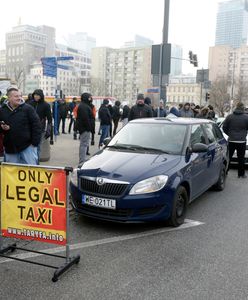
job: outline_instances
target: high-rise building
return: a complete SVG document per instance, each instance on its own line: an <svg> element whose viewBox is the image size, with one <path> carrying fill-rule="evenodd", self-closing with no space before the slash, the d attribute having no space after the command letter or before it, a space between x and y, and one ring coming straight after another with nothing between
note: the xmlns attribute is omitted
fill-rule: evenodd
<svg viewBox="0 0 248 300"><path fill-rule="evenodd" d="M90 37L87 33L83 32L78 32L74 34L69 34L68 38L66 41L69 47L85 52L88 54L90 54L92 49L96 47L96 40L94 37Z"/></svg>
<svg viewBox="0 0 248 300"><path fill-rule="evenodd" d="M57 57L64 56L73 56L73 60L58 62L62 65L66 65L69 69L65 69L57 68L57 81L55 78L43 76L43 72L41 63L36 63L31 66L30 73L26 79L25 89L26 93L31 93L34 89L41 88L44 92L45 96L53 96L55 93L56 83L66 96L77 96L84 92L90 92L90 79L91 59L89 55L85 52L80 51L76 49L70 48L64 45L58 44L56 46L55 54Z"/></svg>
<svg viewBox="0 0 248 300"><path fill-rule="evenodd" d="M233 48L229 46L220 46L210 47L209 54L209 77L210 81L214 82L220 79L224 79L228 82L230 95L232 99L237 98L237 97L247 105L248 103L247 96L248 98L248 46L245 45L239 48Z"/></svg>
<svg viewBox="0 0 248 300"><path fill-rule="evenodd" d="M182 74L182 65L183 51L182 47L178 45L172 44L171 47L171 65L170 76L177 76Z"/></svg>
<svg viewBox="0 0 248 300"><path fill-rule="evenodd" d="M219 2L217 17L216 32L215 45L227 45L236 48L247 44L248 30L248 7L247 0L231 0L227 1Z"/></svg>
<svg viewBox="0 0 248 300"><path fill-rule="evenodd" d="M32 64L40 61L41 57L48 55L53 57L55 54L55 29L47 26L42 26L36 27L28 25L20 25L13 28L11 32L6 33L6 76L10 78L15 81L18 86L24 91L25 83L25 79L30 70Z"/></svg>
<svg viewBox="0 0 248 300"><path fill-rule="evenodd" d="M128 101L136 99L138 93L145 93L147 89L152 86L151 69L151 46L145 47L112 49L104 47L98 48L94 48L92 51L91 87L92 93L97 96L110 96L118 98L120 100L128 100Z"/></svg>
<svg viewBox="0 0 248 300"><path fill-rule="evenodd" d="M0 77L5 77L6 75L6 51L4 50L0 50Z"/></svg>
<svg viewBox="0 0 248 300"><path fill-rule="evenodd" d="M153 43L154 42L150 39L139 35L135 35L134 38L135 39L131 41L125 42L123 47L125 48L138 47L151 46Z"/></svg>

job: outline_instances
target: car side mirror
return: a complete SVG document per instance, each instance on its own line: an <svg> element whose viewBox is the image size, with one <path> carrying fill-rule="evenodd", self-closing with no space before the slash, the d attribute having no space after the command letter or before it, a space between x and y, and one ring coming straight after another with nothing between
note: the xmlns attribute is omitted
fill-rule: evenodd
<svg viewBox="0 0 248 300"><path fill-rule="evenodd" d="M112 138L110 137L105 138L103 141L103 143L106 147L108 145Z"/></svg>
<svg viewBox="0 0 248 300"><path fill-rule="evenodd" d="M205 144L201 143L194 143L196 144L192 145L191 150L191 152L198 153L207 152L208 148L209 147Z"/></svg>

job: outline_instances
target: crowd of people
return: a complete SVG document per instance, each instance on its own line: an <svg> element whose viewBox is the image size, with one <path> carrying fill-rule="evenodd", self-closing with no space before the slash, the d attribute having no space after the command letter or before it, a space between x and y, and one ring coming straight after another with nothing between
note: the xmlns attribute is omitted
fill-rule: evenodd
<svg viewBox="0 0 248 300"><path fill-rule="evenodd" d="M93 99L91 93L83 93L80 100L76 97L73 98L71 103L67 104L64 97L53 102L52 106L45 101L44 93L41 89L37 89L31 94L29 94L26 101L23 100L19 89L15 87L8 88L6 96L2 97L0 111L0 134L3 138L4 160L8 162L28 164L35 165L39 164L40 150L41 143L49 138L53 144L53 132L58 135L61 133L66 134L65 120L69 118L68 134L73 132L73 139L80 138L79 155L79 165L82 165L86 160L89 154L89 146L95 144L95 124L97 116L96 108L93 103ZM104 99L98 111L98 118L100 122L99 133L100 137L98 147L102 148L105 138L114 136L117 132L120 121L124 127L129 121L140 118L163 117L167 117L199 118L215 120L215 111L211 105L202 107L189 102L181 104L177 107L165 108L162 99L159 103L159 107L154 108L151 99L142 94L138 94L136 104L130 107L127 103L123 104L117 100L112 107L108 98ZM248 116L245 112L245 108L243 104L239 102L234 112L227 117L223 125L223 131L229 136L229 157L231 159L235 150L237 151L238 161L238 178L246 178L244 166L244 162L246 139L248 128Z"/></svg>

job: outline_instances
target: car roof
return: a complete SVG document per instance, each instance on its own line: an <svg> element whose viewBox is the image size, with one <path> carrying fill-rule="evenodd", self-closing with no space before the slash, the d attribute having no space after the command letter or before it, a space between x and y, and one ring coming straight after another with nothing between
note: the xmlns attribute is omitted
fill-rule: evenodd
<svg viewBox="0 0 248 300"><path fill-rule="evenodd" d="M131 123L150 124L156 124L160 123L165 124L171 124L190 125L199 124L214 123L213 121L208 119L192 118L174 117L171 118L167 117L165 118L144 118L132 120Z"/></svg>

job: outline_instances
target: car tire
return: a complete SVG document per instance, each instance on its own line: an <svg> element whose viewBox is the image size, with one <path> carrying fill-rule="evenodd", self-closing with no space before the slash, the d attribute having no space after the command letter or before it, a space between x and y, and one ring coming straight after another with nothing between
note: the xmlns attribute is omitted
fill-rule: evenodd
<svg viewBox="0 0 248 300"><path fill-rule="evenodd" d="M183 224L185 219L187 209L188 205L188 195L186 190L183 186L179 186L176 191L174 197L173 201L172 212L169 221L170 225L177 227Z"/></svg>
<svg viewBox="0 0 248 300"><path fill-rule="evenodd" d="M217 191L223 191L225 187L226 175L226 167L227 166L223 165L221 170L219 176L218 180L214 186L214 189Z"/></svg>

